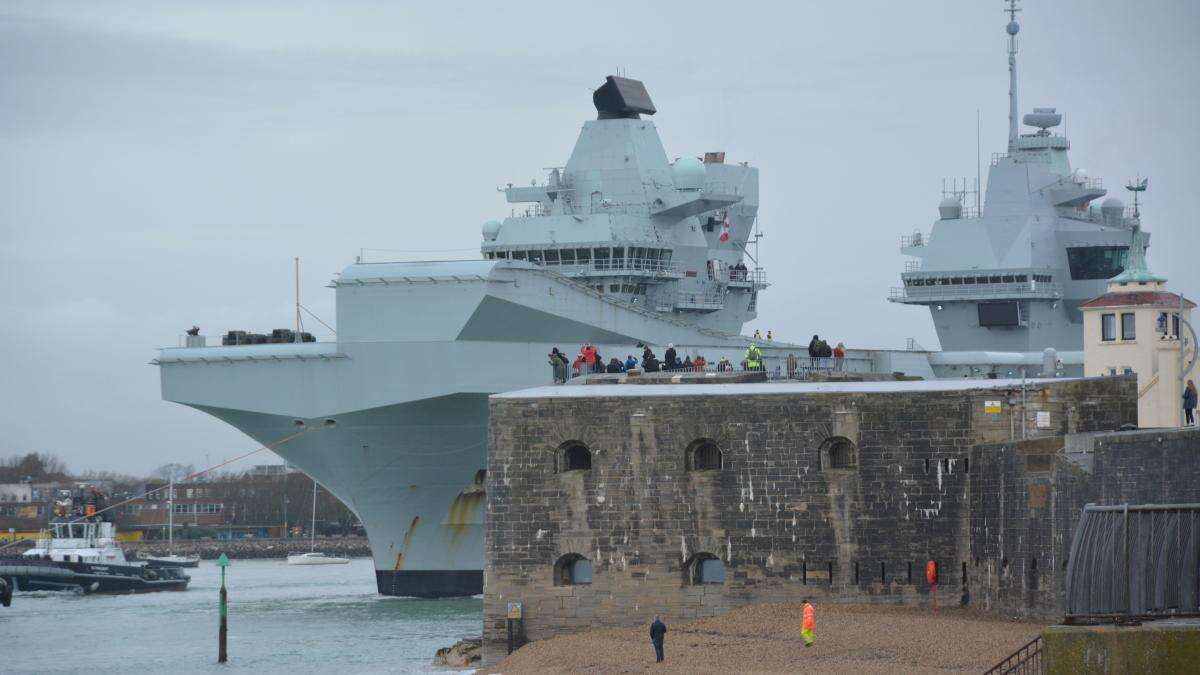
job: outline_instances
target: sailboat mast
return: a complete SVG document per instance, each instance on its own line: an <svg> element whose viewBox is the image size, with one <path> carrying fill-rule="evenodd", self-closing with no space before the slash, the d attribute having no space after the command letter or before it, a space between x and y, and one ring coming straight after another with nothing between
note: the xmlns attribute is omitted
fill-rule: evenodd
<svg viewBox="0 0 1200 675"><path fill-rule="evenodd" d="M168 543L169 553L173 553L173 511L174 489L173 473L169 480L168 497Z"/></svg>
<svg viewBox="0 0 1200 675"><path fill-rule="evenodd" d="M301 343L301 315L300 292L300 281L299 258L295 257L294 261L295 267L295 325L294 342Z"/></svg>
<svg viewBox="0 0 1200 675"><path fill-rule="evenodd" d="M316 508L317 486L314 478L313 480L312 509L312 518L310 528L310 552L315 550L315 522Z"/></svg>

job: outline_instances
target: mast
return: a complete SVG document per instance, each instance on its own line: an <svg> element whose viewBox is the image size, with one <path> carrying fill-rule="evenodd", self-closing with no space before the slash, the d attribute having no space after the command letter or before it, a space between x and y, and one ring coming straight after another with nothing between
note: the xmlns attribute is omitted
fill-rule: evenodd
<svg viewBox="0 0 1200 675"><path fill-rule="evenodd" d="M300 292L300 284L299 257L294 257L295 275L295 329L293 342L301 342L301 315Z"/></svg>
<svg viewBox="0 0 1200 675"><path fill-rule="evenodd" d="M314 477L313 482L312 505L312 518L310 526L310 552L315 551L315 522L316 508L317 484Z"/></svg>
<svg viewBox="0 0 1200 675"><path fill-rule="evenodd" d="M1015 19L1015 14L1020 11L1016 6L1017 0L1007 0L1009 5L1004 11L1010 13L1010 21L1005 29L1009 36L1009 43L1008 56L1010 79L1009 104L1009 137L1008 148L1010 153L1015 150L1018 134L1017 72L1016 71L1017 37L1019 26Z"/></svg>
<svg viewBox="0 0 1200 675"><path fill-rule="evenodd" d="M174 479L172 473L169 480L168 505L168 554L173 554L173 511L174 489Z"/></svg>

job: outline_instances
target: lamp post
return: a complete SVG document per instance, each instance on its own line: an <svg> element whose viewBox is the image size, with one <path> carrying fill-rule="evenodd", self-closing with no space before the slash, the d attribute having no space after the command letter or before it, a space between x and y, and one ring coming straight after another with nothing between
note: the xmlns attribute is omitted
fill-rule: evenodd
<svg viewBox="0 0 1200 675"><path fill-rule="evenodd" d="M221 571L221 584L219 594L219 633L218 662L223 663L227 662L227 650L226 646L227 638L227 592L225 584L225 572L230 563L225 553L222 553L216 563Z"/></svg>

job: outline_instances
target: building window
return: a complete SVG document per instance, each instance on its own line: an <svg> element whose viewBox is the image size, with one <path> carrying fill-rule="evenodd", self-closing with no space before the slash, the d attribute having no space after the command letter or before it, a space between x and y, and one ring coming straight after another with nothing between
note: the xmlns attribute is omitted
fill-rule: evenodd
<svg viewBox="0 0 1200 675"><path fill-rule="evenodd" d="M554 582L555 586L587 585L592 583L592 563L581 555L572 553L561 556L555 564L554 575Z"/></svg>
<svg viewBox="0 0 1200 675"><path fill-rule="evenodd" d="M857 469L857 449L851 441L844 437L831 437L822 443L819 449L821 467L837 470L842 469Z"/></svg>
<svg viewBox="0 0 1200 675"><path fill-rule="evenodd" d="M585 471L592 469L592 455L589 449L582 443L578 441L569 441L560 446L560 457L559 466L561 472L572 471Z"/></svg>
<svg viewBox="0 0 1200 675"><path fill-rule="evenodd" d="M688 580L692 585L711 584L724 584L726 578L724 565L721 560L712 554L707 552L694 555L685 567L688 574Z"/></svg>
<svg viewBox="0 0 1200 675"><path fill-rule="evenodd" d="M1116 314L1101 314L1102 341L1115 341L1116 337Z"/></svg>
<svg viewBox="0 0 1200 675"><path fill-rule="evenodd" d="M723 454L716 442L710 439L698 439L689 445L686 452L686 468L690 471L716 471L723 469Z"/></svg>
<svg viewBox="0 0 1200 675"><path fill-rule="evenodd" d="M1123 313L1121 316L1121 336L1122 340L1134 340L1136 337L1136 329L1135 314L1131 313Z"/></svg>

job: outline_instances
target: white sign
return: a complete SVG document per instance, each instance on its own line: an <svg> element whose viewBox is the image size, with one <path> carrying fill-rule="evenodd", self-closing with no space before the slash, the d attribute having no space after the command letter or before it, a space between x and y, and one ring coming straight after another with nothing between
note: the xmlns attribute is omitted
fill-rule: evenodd
<svg viewBox="0 0 1200 675"><path fill-rule="evenodd" d="M1002 412L1002 408L1001 401L997 400L985 400L984 411L989 414L998 414Z"/></svg>
<svg viewBox="0 0 1200 675"><path fill-rule="evenodd" d="M1051 428L1051 417L1049 411L1038 411L1036 418L1036 426L1040 429L1046 429Z"/></svg>

